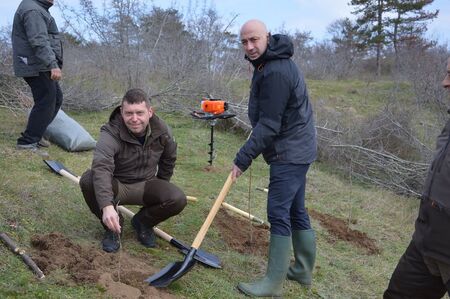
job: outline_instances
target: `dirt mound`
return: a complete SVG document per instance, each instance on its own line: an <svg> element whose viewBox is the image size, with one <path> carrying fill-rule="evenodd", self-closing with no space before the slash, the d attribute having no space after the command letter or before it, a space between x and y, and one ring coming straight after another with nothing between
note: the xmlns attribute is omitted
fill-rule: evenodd
<svg viewBox="0 0 450 299"><path fill-rule="evenodd" d="M53 233L45 235L36 235L32 237L31 244L33 248L31 252L33 259L43 272L47 275L54 273L53 278L63 285L80 285L88 283L97 284L101 285L106 291L106 295L112 298L177 298L166 291L149 286L144 280L150 275L160 270L150 266L151 259L148 255L141 257L132 257L122 250L114 254L104 252L99 248L92 246L83 246L75 244L63 235L59 233Z"/></svg>
<svg viewBox="0 0 450 299"><path fill-rule="evenodd" d="M220 232L222 238L232 250L245 254L256 254L262 256L266 256L269 242L270 233L267 228L259 227L251 224L250 221L238 216L233 216L224 210L219 210L213 224ZM375 240L367 236L366 233L351 229L346 221L340 219L328 214L323 214L319 212L309 209L308 212L310 216L319 221L322 226L326 228L332 237L352 243L361 248L366 249L369 255L381 253L381 251L376 244Z"/></svg>
<svg viewBox="0 0 450 299"><path fill-rule="evenodd" d="M366 249L369 255L381 253L381 251L376 244L375 240L368 237L366 233L355 230L349 228L348 223L342 219L340 219L328 214L323 214L319 212L309 209L308 212L312 217L320 222L322 226L326 228L331 235L336 238L350 242L361 248Z"/></svg>
<svg viewBox="0 0 450 299"><path fill-rule="evenodd" d="M262 256L266 256L269 242L269 235L270 233L268 229L252 225L249 220L247 220L242 217L237 217L231 216L226 210L220 210L214 220L213 225L220 231L222 239L235 251L246 254L256 254Z"/></svg>

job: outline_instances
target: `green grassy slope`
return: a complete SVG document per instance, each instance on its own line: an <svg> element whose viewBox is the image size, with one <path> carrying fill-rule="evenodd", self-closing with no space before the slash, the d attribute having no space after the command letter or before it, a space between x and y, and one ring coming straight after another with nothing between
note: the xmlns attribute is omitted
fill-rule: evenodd
<svg viewBox="0 0 450 299"><path fill-rule="evenodd" d="M293 283L287 281L284 286L286 298L380 298L397 261L409 242L418 205L417 200L397 196L384 190L352 184L323 165L315 163L308 174L307 206L316 211L351 220L350 228L363 232L375 240L382 251L376 255L368 255L366 251L349 243L335 238L313 217L312 222L318 237L318 249L314 283L310 290L304 289ZM3 107L0 111L0 187L0 231L5 231L27 249L31 236L38 233L61 232L75 242L99 242L103 230L85 205L78 187L69 181L50 172L39 157L26 152L19 152L14 149L16 139L23 128L25 120L23 116L16 117ZM204 171L208 158L209 128L204 122L180 115L171 115L160 113L162 117L171 125L179 145L179 156L173 181L185 190L186 194L198 197L200 202L188 205L181 215L171 219L159 226L189 244L194 238L212 204L210 199L217 196L229 172L235 153L244 141L244 137L217 130L215 137L217 155L213 172ZM259 276L264 271L265 259L260 257L243 255L229 250L213 226L202 243L202 248L220 256L225 266L222 270L209 269L196 265L193 270L170 286L170 291L182 297L193 298L244 298L235 288L236 284ZM99 298L105 296L96 285L70 286L58 284L51 274L42 282L38 282L20 259L7 250L5 246L0 246L0 298ZM268 167L261 159L257 159L250 170L232 188L225 201L244 209L250 205L252 214L265 217L265 194L254 189L259 186L264 188L268 182ZM60 161L75 173L80 174L91 165L92 152L68 153L53 145L49 150L52 159ZM158 260L157 268L182 258L175 250L166 250L161 246L156 249L146 250L141 247L131 238L127 242L135 244L124 249L131 252L144 252ZM109 112L97 113L69 114L85 127L96 138L100 125L107 120ZM129 222L125 226L125 233L132 236ZM236 229L250 229L250 226Z"/></svg>

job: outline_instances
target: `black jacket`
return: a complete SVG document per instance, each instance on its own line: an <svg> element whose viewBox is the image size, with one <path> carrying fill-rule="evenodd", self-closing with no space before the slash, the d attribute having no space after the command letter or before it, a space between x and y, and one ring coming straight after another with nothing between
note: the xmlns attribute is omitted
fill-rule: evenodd
<svg viewBox="0 0 450 299"><path fill-rule="evenodd" d="M429 257L439 260L450 265L450 168L450 121L448 121L441 133L437 138L435 155L429 169L427 177L424 186L423 194L418 217L415 224L415 230L413 239L423 255Z"/></svg>
<svg viewBox="0 0 450 299"><path fill-rule="evenodd" d="M248 106L248 114L253 130L250 137L237 154L234 162L242 171L246 170L257 156L262 153L265 160L268 164L276 162L299 164L310 164L315 160L317 151L316 134L312 109L303 75L295 64L290 58L293 54L293 45L290 39L284 35L274 35L270 37L268 48L265 53L257 60L251 61L255 68L253 74L250 96Z"/></svg>
<svg viewBox="0 0 450 299"><path fill-rule="evenodd" d="M12 33L13 63L15 75L19 77L27 77L38 76L39 72L44 72L49 71L54 68L62 68L63 60L63 53L61 37L54 19L50 14L48 10L53 4L45 0L23 0L17 9L14 18Z"/></svg>

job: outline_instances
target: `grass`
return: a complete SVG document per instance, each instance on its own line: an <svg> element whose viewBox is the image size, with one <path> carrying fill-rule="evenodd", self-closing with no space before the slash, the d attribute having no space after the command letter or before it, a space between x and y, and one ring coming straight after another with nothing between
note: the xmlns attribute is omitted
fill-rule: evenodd
<svg viewBox="0 0 450 299"><path fill-rule="evenodd" d="M320 163L314 163L308 173L307 204L309 208L341 218L354 220L349 227L364 232L373 239L382 250L379 255L368 255L364 250L344 241L334 239L314 218L312 223L317 233L318 252L313 286L309 290L287 281L284 286L285 298L380 298L399 258L409 242L418 206L418 200L397 196L384 190L352 183ZM25 118L21 115L16 117L5 109L0 109L0 135L0 231L5 231L19 244L28 250L31 236L38 233L62 232L76 243L91 242L98 245L102 230L98 222L85 205L78 187L69 181L50 172L39 157L26 152L19 152L14 149L16 139L25 125ZM230 170L235 153L244 142L245 137L217 129L215 133L215 145L217 153L213 171L204 171L208 158L209 128L206 123L180 115L159 113L172 127L179 146L179 153L173 182L180 186L188 195L196 196L200 202L189 204L181 214L159 226L189 244L194 238L212 204L212 199L216 198ZM261 275L265 269L265 259L261 257L244 255L231 251L222 240L218 231L212 226L202 244L202 248L219 256L225 265L221 271L197 266L181 279L170 285L169 290L181 298L245 298L234 288L238 282L251 280ZM48 275L44 281L38 282L20 259L4 247L0 245L0 298L103 298L105 293L95 285L69 286L57 283L57 273ZM232 188L226 199L229 203L246 210L250 207L251 213L262 218L266 217L265 207L266 203L265 193L256 191L254 187L266 187L268 183L268 166L259 157L244 175ZM92 152L68 153L54 145L49 150L52 159L60 161L75 173L80 174L91 165ZM148 250L128 240L127 251L148 254L157 260L156 268L182 258L173 250L165 250L166 246ZM69 114L81 124L96 138L101 124L107 120L110 112ZM363 97L360 93L364 86L350 87L358 91L353 93L349 87L335 83L337 99L347 89L354 102ZM311 81L310 88L312 94L319 97L333 91L323 89L328 85ZM132 235L130 225L125 224L125 235ZM236 228L247 230L251 227Z"/></svg>

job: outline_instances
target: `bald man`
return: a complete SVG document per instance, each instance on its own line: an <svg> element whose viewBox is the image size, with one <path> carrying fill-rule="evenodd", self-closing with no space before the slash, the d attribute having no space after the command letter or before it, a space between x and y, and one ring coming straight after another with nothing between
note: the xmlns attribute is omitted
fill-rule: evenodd
<svg viewBox="0 0 450 299"><path fill-rule="evenodd" d="M251 135L236 155L232 169L232 177L235 181L251 164L254 159L261 154L270 166L270 179L267 208L268 217L271 227L269 257L266 274L262 279L252 283L238 283L238 289L248 295L255 296L281 296L283 283L286 277L307 286L311 285L316 250L315 233L311 227L309 218L305 205L305 193L306 175L310 165L316 159L316 134L312 109L303 75L291 59L293 52L293 45L289 37L282 35L270 35L264 23L258 20L250 20L243 25L240 32L240 38L246 58L254 67L251 89L248 105L248 115L253 129ZM295 260L293 265L289 267L292 241Z"/></svg>

